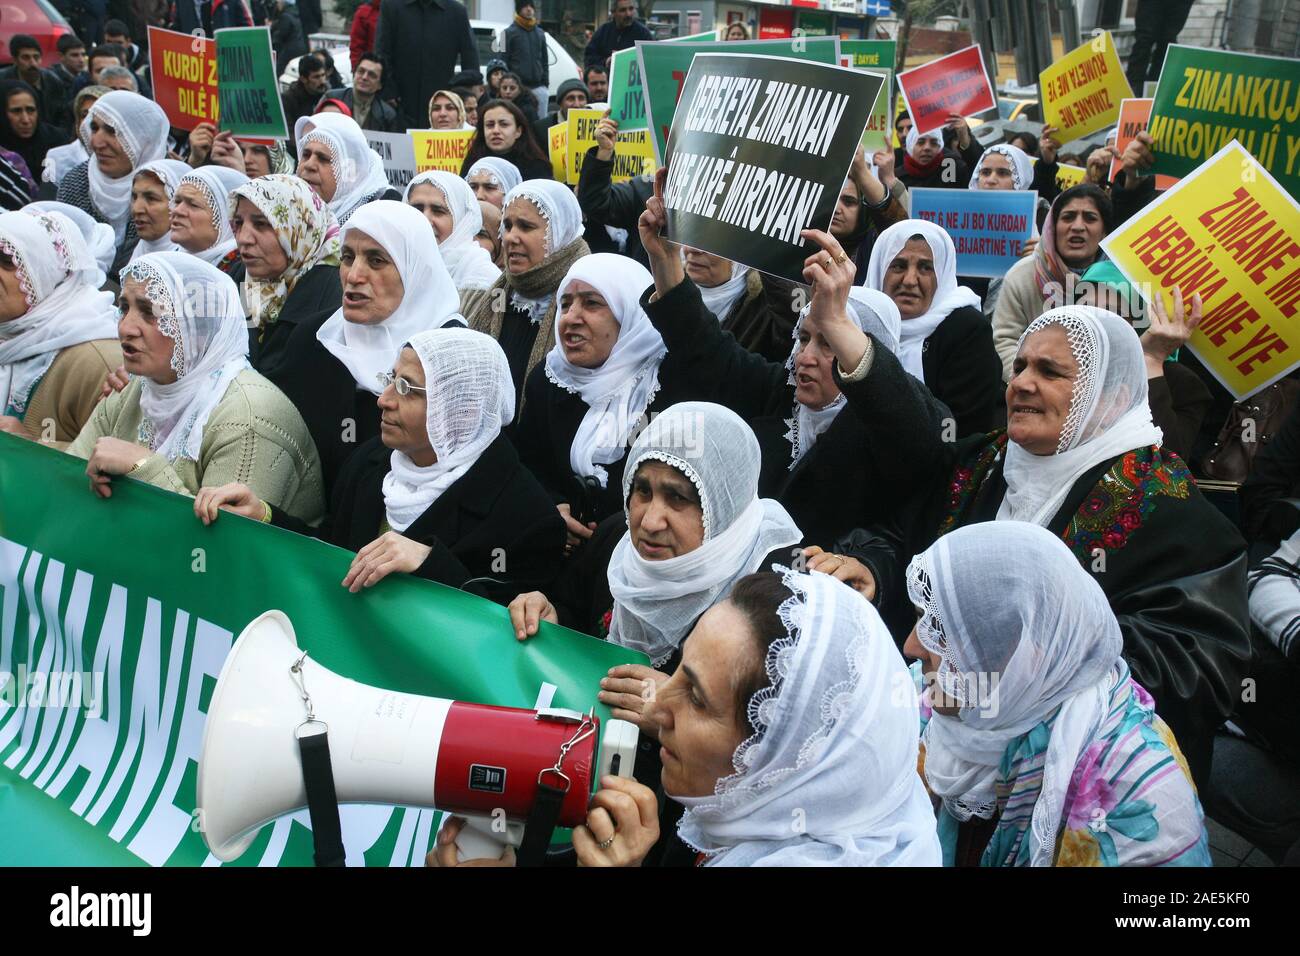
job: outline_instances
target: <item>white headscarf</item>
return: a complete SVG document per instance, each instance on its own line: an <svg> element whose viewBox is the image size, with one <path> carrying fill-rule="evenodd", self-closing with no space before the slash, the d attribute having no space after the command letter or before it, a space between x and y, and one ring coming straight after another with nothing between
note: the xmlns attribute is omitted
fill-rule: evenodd
<svg viewBox="0 0 1300 956"><path fill-rule="evenodd" d="M465 474L514 417L514 389L508 363L496 340L482 333L463 328L442 328L416 333L407 344L418 356L425 373L426 427L437 461L428 467L418 466L401 451L393 451L389 473L382 482L387 522L396 532L404 531L428 509L446 489Z"/></svg>
<svg viewBox="0 0 1300 956"><path fill-rule="evenodd" d="M1119 625L1103 591L1059 538L1037 525L1011 521L968 525L944 536L911 562L907 570L908 595L921 612L915 633L923 646L941 659L936 678L937 688L962 705L955 718L934 712L925 730L925 775L930 788L958 821L991 817L997 806L997 771L1007 747L1061 707L1051 731L1040 794L1032 814L1032 865L1051 865L1065 797L1080 754L1105 717L1123 646Z"/></svg>
<svg viewBox="0 0 1300 956"><path fill-rule="evenodd" d="M21 415L25 411L34 388L62 349L85 342L117 338L117 313L111 293L99 292L93 278L102 276L75 224L58 213L8 212L0 215L0 251L14 259L17 269L17 279L28 306L26 314L0 325L0 406L10 406Z"/></svg>
<svg viewBox="0 0 1300 956"><path fill-rule="evenodd" d="M1007 158L1011 167L1013 187L1016 190L1027 190L1031 188L1033 177L1033 160L1020 148L1010 144L998 144L988 148L982 153L980 161L976 165L969 184L970 189L979 189L979 174L983 164L983 159L991 154L1001 154Z"/></svg>
<svg viewBox="0 0 1300 956"><path fill-rule="evenodd" d="M198 462L205 424L237 375L248 368L248 335L238 289L228 276L189 253L167 252L149 254L125 266L120 273L123 285L130 278L143 283L160 331L174 342L170 366L177 374L177 380L165 386L146 378L141 387L140 403L143 414L139 437L143 443L170 461L184 457Z"/></svg>
<svg viewBox="0 0 1300 956"><path fill-rule="evenodd" d="M997 514L998 520L1019 520L1045 526L1054 516L1075 482L1087 469L1132 450L1162 443L1162 432L1153 422L1149 405L1145 363L1139 338L1129 322L1114 313L1091 306L1067 306L1048 311L1030 323L1022 335L1018 350L1030 335L1054 324L1064 327L1069 348L1078 366L1069 409L1055 454L1038 456L1009 441L1003 471L1008 490Z"/></svg>
<svg viewBox="0 0 1300 956"><path fill-rule="evenodd" d="M480 159L471 166L465 177L466 182L477 173L487 173L495 184L505 192L509 191L520 184L523 180L520 170L508 160L497 157L488 156Z"/></svg>
<svg viewBox="0 0 1300 956"><path fill-rule="evenodd" d="M247 175L226 167L209 165L193 170L182 177L177 187L188 185L194 187L203 195L209 206L212 225L216 231L216 238L208 248L191 254L216 267L236 247L236 241L231 227L229 211L229 199L231 192L249 181ZM174 196L171 203L174 209L175 203Z"/></svg>
<svg viewBox="0 0 1300 956"><path fill-rule="evenodd" d="M572 282L584 281L603 296L619 325L619 334L607 359L597 368L575 367L565 356L559 337L545 359L545 375L553 384L580 397L589 406L570 446L570 466L576 475L595 478L603 489L608 483L608 473L602 466L622 459L630 437L659 390L658 370L667 350L660 335L638 303L641 293L654 282L649 272L634 260L613 253L598 253L577 259L558 287L557 294L562 297Z"/></svg>
<svg viewBox="0 0 1300 956"><path fill-rule="evenodd" d="M503 200L501 222L499 226L499 242L504 245L505 212L513 201L520 198L528 200L537 210L547 225L544 240L543 257L548 257L581 236L583 232L582 211L571 189L563 184L552 180L532 179L518 184L509 190ZM529 315L533 322L540 322L545 316L554 296L550 295L531 300L512 288L510 304Z"/></svg>
<svg viewBox="0 0 1300 956"><path fill-rule="evenodd" d="M937 285L928 310L920 316L902 320L901 327L899 358L905 370L921 381L925 380L922 360L924 343L953 310L969 306L980 308L981 300L975 292L957 284L955 247L948 233L936 224L916 219L908 219L888 227L877 238L871 253L865 285L870 288L883 291L884 278L890 263L913 236L920 235L928 244L932 252Z"/></svg>
<svg viewBox="0 0 1300 956"><path fill-rule="evenodd" d="M490 288L500 275L500 270L492 261L490 254L474 240L483 227L482 215L476 195L464 180L450 172L435 170L422 173L412 179L406 188L403 200L409 203L412 190L418 186L429 185L442 193L452 217L452 229L446 238L439 242L439 252L458 290Z"/></svg>
<svg viewBox="0 0 1300 956"><path fill-rule="evenodd" d="M848 315L863 332L872 335L881 346L896 354L899 348L901 318L897 307L889 297L877 290L856 286L850 287L847 308ZM847 403L841 392L833 401L821 409L812 409L796 400L794 406L792 418L786 422L790 429L784 437L791 442L792 451L791 470L801 460ZM793 331L794 345L786 363L789 373L787 384L796 385L795 363L800 350L799 335L804 319L810 312L811 305L804 307Z"/></svg>
<svg viewBox="0 0 1300 956"><path fill-rule="evenodd" d="M336 184L334 197L327 202L340 226L344 225L355 210L389 187L382 159L370 146L361 127L352 118L336 113L320 113L311 116L301 117L295 123L295 138L300 156L304 145L310 142L320 142L329 151Z"/></svg>
<svg viewBox="0 0 1300 956"><path fill-rule="evenodd" d="M914 124L909 130L905 140L905 152L909 155L914 155L914 148L921 138L931 139L938 143L942 150L944 144L941 127L929 131L924 134L919 133L917 128Z"/></svg>
<svg viewBox="0 0 1300 956"><path fill-rule="evenodd" d="M32 215L48 213L58 213L70 220L77 233L81 236L87 251L94 264L94 269L85 270L82 279L96 288L102 288L107 280L107 274L116 255L116 250L112 228L106 224L94 219L89 213L75 206L59 201L48 200L32 202L23 207L22 211Z"/></svg>
<svg viewBox="0 0 1300 956"><path fill-rule="evenodd" d="M643 558L632 544L630 530L615 547L607 572L614 608L609 635L612 642L646 653L658 665L670 657L699 616L727 593L736 579L754 571L773 550L798 544L803 535L779 502L759 498L760 445L749 426L731 410L711 403L689 402L676 404L658 415L639 436L629 452L623 478L624 501L628 500L637 467L649 460L664 462L681 472L698 490L702 512L703 543L691 552L656 562Z"/></svg>
<svg viewBox="0 0 1300 956"><path fill-rule="evenodd" d="M367 325L346 321L342 307L318 329L317 337L324 347L349 369L358 388L379 395L382 389L377 376L391 370L402 345L418 333L454 323L465 324L459 312L459 296L440 257L431 224L417 209L396 201L379 199L358 209L341 232L344 243L352 230L365 233L390 254L403 283L403 297L394 311L379 323Z"/></svg>
<svg viewBox="0 0 1300 956"><path fill-rule="evenodd" d="M770 683L749 699L747 715L756 732L737 749L733 757L734 773L718 781L714 796L699 798L672 797L687 808L678 827L682 840L708 855L707 866L940 866L942 857L933 810L917 772L919 711L914 693L904 692L910 683L908 670L877 611L855 590L823 573L799 574L780 568L784 585L794 593L778 610L789 637L773 642L766 653L765 670Z"/></svg>
<svg viewBox="0 0 1300 956"><path fill-rule="evenodd" d="M98 158L92 151L88 165L89 193L94 206L113 228L116 244L122 244L130 217L131 189L135 173L142 165L165 157L170 124L162 108L152 101L134 92L124 90L107 93L94 102L82 123L82 134L89 143L92 120L113 128L119 143L131 165L131 169L123 176L111 178L100 169Z"/></svg>
<svg viewBox="0 0 1300 956"><path fill-rule="evenodd" d="M177 160L161 159L142 165L135 173L136 177L145 173L151 174L162 184L169 208L181 179L194 171L188 164ZM129 261L133 261L141 256L155 252L183 251L179 245L172 241L169 229L156 240L147 240L140 238Z"/></svg>
<svg viewBox="0 0 1300 956"><path fill-rule="evenodd" d="M698 286L700 294L706 309L720 322L725 321L736 301L745 293L750 268L732 260L729 278L718 285L710 287ZM684 263L686 256L686 248L682 246L681 255Z"/></svg>

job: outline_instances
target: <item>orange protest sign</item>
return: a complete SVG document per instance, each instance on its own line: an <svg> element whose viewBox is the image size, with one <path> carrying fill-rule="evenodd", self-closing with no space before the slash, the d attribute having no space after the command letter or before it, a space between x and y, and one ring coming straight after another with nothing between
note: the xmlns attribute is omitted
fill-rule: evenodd
<svg viewBox="0 0 1300 956"><path fill-rule="evenodd" d="M1121 167L1121 158L1124 152L1136 138L1138 133L1147 131L1153 100L1149 98L1131 98L1122 100L1118 119L1116 143L1114 149L1115 155L1110 168L1109 179L1113 182ZM1160 174L1156 176L1156 189L1167 190L1179 181L1176 177Z"/></svg>

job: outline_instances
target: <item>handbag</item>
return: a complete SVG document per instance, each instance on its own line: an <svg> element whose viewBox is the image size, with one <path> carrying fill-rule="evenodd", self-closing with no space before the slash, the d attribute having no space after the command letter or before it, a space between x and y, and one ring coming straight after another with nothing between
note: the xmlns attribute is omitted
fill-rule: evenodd
<svg viewBox="0 0 1300 956"><path fill-rule="evenodd" d="M1286 378L1232 406L1227 418L1203 464L1203 472L1207 478L1241 484L1245 481L1252 469L1254 457L1279 431L1300 397L1300 381Z"/></svg>

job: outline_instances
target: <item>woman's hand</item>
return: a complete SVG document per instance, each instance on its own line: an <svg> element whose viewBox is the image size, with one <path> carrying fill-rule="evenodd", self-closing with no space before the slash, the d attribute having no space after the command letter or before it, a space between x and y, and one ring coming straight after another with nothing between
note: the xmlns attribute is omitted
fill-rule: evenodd
<svg viewBox="0 0 1300 956"><path fill-rule="evenodd" d="M1115 152L1109 147L1103 146L1093 151L1087 158L1087 180L1095 184L1105 184L1109 178L1109 169Z"/></svg>
<svg viewBox="0 0 1300 956"><path fill-rule="evenodd" d="M1121 165L1125 174L1124 189L1136 189L1141 179L1140 172L1151 168L1155 160L1153 149L1155 143L1152 137L1146 132L1139 132L1125 149L1121 159Z"/></svg>
<svg viewBox="0 0 1300 956"><path fill-rule="evenodd" d="M661 237L660 232L666 225L666 209L663 199L663 192L667 176L667 166L656 171L654 181L654 195L647 200L646 209L638 220L638 234L647 253L658 296L665 295L684 280L685 275L680 256L675 245Z"/></svg>
<svg viewBox="0 0 1300 956"><path fill-rule="evenodd" d="M601 681L598 700L611 708L613 718L630 722L636 725L642 733L658 739L658 724L650 715L659 687L669 679L670 675L641 664L625 664L612 667Z"/></svg>
<svg viewBox="0 0 1300 956"><path fill-rule="evenodd" d="M659 838L658 805L653 791L632 779L606 775L599 780L601 788L593 797L586 824L573 829L573 844L580 867L638 867Z"/></svg>
<svg viewBox="0 0 1300 956"><path fill-rule="evenodd" d="M212 164L224 166L246 174L246 165L242 150L231 132L227 130L223 130L216 135L212 145L210 158Z"/></svg>
<svg viewBox="0 0 1300 956"><path fill-rule="evenodd" d="M896 179L895 172L896 154L892 148L887 148L873 153L872 159L877 171L877 178L887 189L891 189Z"/></svg>
<svg viewBox="0 0 1300 956"><path fill-rule="evenodd" d="M189 154L188 163L193 167L197 168L203 165L209 157L217 134L217 128L212 123L201 123L190 132L189 139Z"/></svg>
<svg viewBox="0 0 1300 956"><path fill-rule="evenodd" d="M27 431L23 426L21 420L16 417L7 415L0 415L0 432L11 434L24 438L29 437Z"/></svg>
<svg viewBox="0 0 1300 956"><path fill-rule="evenodd" d="M1045 125L1040 133L1039 144L1040 159L1046 163L1055 163L1060 146L1059 142L1054 138L1054 134L1058 131L1056 127Z"/></svg>
<svg viewBox="0 0 1300 956"><path fill-rule="evenodd" d="M616 147L616 139L618 131L618 124L616 120L612 119L607 111L605 116L599 121L595 131L595 138L597 146L597 158L607 162L614 158Z"/></svg>
<svg viewBox="0 0 1300 956"><path fill-rule="evenodd" d="M421 566L433 549L390 530L365 546L356 555L347 574L341 583L352 593L357 593L363 588L372 586L393 572L413 572Z"/></svg>
<svg viewBox="0 0 1300 956"><path fill-rule="evenodd" d="M113 437L105 436L97 439L87 465L86 473L90 479L91 488L98 496L106 498L111 497L110 477L128 474L141 460L155 454L151 449Z"/></svg>
<svg viewBox="0 0 1300 956"><path fill-rule="evenodd" d="M1019 254L1019 258L1026 258L1032 256L1038 245L1039 241L1039 236L1033 236L1023 243Z"/></svg>
<svg viewBox="0 0 1300 956"><path fill-rule="evenodd" d="M567 534L565 551L566 555L570 553L582 542L591 538L597 526L595 522L590 522L585 525L572 516L570 503L558 503L557 508L566 526Z"/></svg>
<svg viewBox="0 0 1300 956"><path fill-rule="evenodd" d="M266 516L266 505L248 486L238 483L229 483L225 485L201 488L195 498L194 511L196 516L205 525L210 525L216 520L222 510L260 521Z"/></svg>
<svg viewBox="0 0 1300 956"><path fill-rule="evenodd" d="M863 145L859 141L850 170L850 179L857 187L862 197L868 202L874 205L880 203L886 195L887 189L877 177L872 174L870 165L867 161Z"/></svg>
<svg viewBox="0 0 1300 956"><path fill-rule="evenodd" d="M955 133L958 148L963 150L969 147L971 139L970 127L963 116L958 113L949 113L944 124Z"/></svg>
<svg viewBox="0 0 1300 956"><path fill-rule="evenodd" d="M1192 295L1190 313L1186 309L1179 285L1172 290L1172 313L1165 310L1163 293L1157 292L1149 310L1150 324L1140 338L1149 379L1163 375L1163 364L1170 356L1187 342L1203 317L1202 303L1199 293Z"/></svg>
<svg viewBox="0 0 1300 956"><path fill-rule="evenodd" d="M856 274L856 265L832 235L818 230L804 230L800 236L815 243L822 248L806 259L803 274L805 281L812 285L813 294L809 314L833 351L841 371L847 374L857 368L862 359L868 344L867 336L848 318L847 307L848 295Z"/></svg>
<svg viewBox="0 0 1300 956"><path fill-rule="evenodd" d="M542 592L535 591L521 594L511 601L508 607L511 623L517 639L522 641L537 634L541 620L555 624L559 623L558 614L554 606Z"/></svg>
<svg viewBox="0 0 1300 956"><path fill-rule="evenodd" d="M514 848L507 845L499 859L472 859L462 862L458 862L456 838L468 823L466 819L458 817L451 817L438 832L435 847L426 856L426 867L516 867L516 858Z"/></svg>
<svg viewBox="0 0 1300 956"><path fill-rule="evenodd" d="M873 601L876 594L876 582L871 571L857 559L847 556L825 552L820 547L812 546L804 549L803 554L808 560L808 571L827 574L857 590L869 601Z"/></svg>
<svg viewBox="0 0 1300 956"><path fill-rule="evenodd" d="M120 366L108 374L101 388L98 400L102 400L115 392L121 392L129 384L130 378L124 366Z"/></svg>

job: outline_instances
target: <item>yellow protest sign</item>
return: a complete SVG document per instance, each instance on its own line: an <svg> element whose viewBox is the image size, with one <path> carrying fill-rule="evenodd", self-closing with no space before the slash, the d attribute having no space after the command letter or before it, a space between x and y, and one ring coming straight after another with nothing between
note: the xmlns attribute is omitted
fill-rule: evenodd
<svg viewBox="0 0 1300 956"><path fill-rule="evenodd" d="M1113 262L1135 284L1149 303L1160 292L1168 306L1174 286L1180 287L1185 301L1198 292L1203 301L1204 316L1188 345L1238 401L1266 387L1300 365L1300 205L1235 139L1103 241L1102 247Z"/></svg>
<svg viewBox="0 0 1300 956"><path fill-rule="evenodd" d="M567 182L567 166L568 162L567 147L567 123L559 123L548 128L548 149L554 179L560 182Z"/></svg>
<svg viewBox="0 0 1300 956"><path fill-rule="evenodd" d="M597 145L595 133L598 124L605 114L605 110L577 109L570 109L567 114L566 163L567 182L571 185L576 185L579 180L582 163L589 149Z"/></svg>
<svg viewBox="0 0 1300 956"><path fill-rule="evenodd" d="M413 142L417 173L433 170L449 171L459 175L471 142L475 134L474 130L407 130Z"/></svg>
<svg viewBox="0 0 1300 956"><path fill-rule="evenodd" d="M625 133L621 133L617 136L612 182L625 182L640 175L652 175L658 167L654 153L654 143L647 129Z"/></svg>
<svg viewBox="0 0 1300 956"><path fill-rule="evenodd" d="M1121 101L1134 96L1124 73L1110 33L1105 31L1043 70L1039 77L1040 99L1045 123L1058 128L1054 137L1058 142L1066 143L1117 123Z"/></svg>
<svg viewBox="0 0 1300 956"><path fill-rule="evenodd" d="M1057 187L1063 191L1084 181L1086 174L1086 168L1067 164L1058 164L1056 178Z"/></svg>

